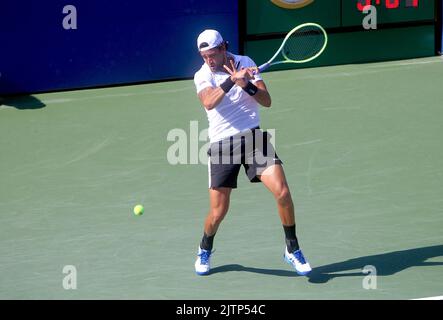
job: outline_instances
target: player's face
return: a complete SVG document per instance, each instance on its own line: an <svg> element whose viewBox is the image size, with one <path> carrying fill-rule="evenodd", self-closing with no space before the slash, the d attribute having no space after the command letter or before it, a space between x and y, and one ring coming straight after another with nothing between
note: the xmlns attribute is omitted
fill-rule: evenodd
<svg viewBox="0 0 443 320"><path fill-rule="evenodd" d="M216 71L224 71L223 65L226 63L226 52L225 48L222 46L216 48L210 49L206 51L200 52L201 55L206 64L210 67L211 71L215 72Z"/></svg>

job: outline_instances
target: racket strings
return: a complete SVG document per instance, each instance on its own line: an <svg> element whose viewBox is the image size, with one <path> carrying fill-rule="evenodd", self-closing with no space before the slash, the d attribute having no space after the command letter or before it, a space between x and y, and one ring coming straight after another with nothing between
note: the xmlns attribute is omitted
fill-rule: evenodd
<svg viewBox="0 0 443 320"><path fill-rule="evenodd" d="M314 56L322 50L326 40L326 37L323 31L318 28L312 26L308 26L300 29L293 33L286 42L282 52L284 56L288 59L298 61L302 61L310 58Z"/></svg>

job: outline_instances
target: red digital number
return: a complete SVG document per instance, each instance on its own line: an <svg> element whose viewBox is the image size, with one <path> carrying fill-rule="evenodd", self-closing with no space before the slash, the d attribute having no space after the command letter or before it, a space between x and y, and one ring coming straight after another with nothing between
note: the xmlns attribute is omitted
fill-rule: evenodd
<svg viewBox="0 0 443 320"><path fill-rule="evenodd" d="M357 5L357 7L359 11L363 11L365 6L370 5L372 4L372 0L358 0Z"/></svg>
<svg viewBox="0 0 443 320"><path fill-rule="evenodd" d="M388 9L395 9L399 8L400 4L400 0L385 0L385 7ZM372 0L358 0L357 3L357 7L359 11L363 11L365 6L372 5ZM419 5L419 0L405 0L405 7L418 7ZM380 0L375 1L377 5L380 4Z"/></svg>
<svg viewBox="0 0 443 320"><path fill-rule="evenodd" d="M397 9L399 6L399 2L401 1L397 0L386 0L385 3L387 9Z"/></svg>
<svg viewBox="0 0 443 320"><path fill-rule="evenodd" d="M419 0L406 0L406 2L405 6L408 7L418 7L419 5Z"/></svg>

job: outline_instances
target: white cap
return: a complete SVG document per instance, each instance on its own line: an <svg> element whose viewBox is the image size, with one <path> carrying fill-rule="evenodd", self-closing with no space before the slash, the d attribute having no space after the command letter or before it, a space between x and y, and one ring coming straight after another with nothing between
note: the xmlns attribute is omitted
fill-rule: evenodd
<svg viewBox="0 0 443 320"><path fill-rule="evenodd" d="M197 42L197 46L199 50L200 51L204 51L217 47L223 43L224 42L222 37L218 31L210 29L203 31L198 37Z"/></svg>

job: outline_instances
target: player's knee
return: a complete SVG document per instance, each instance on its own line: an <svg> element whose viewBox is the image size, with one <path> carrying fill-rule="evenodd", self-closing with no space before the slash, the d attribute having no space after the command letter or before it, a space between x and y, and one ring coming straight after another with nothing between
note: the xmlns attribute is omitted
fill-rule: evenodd
<svg viewBox="0 0 443 320"><path fill-rule="evenodd" d="M276 192L275 196L278 203L285 206L291 205L292 203L291 195L288 186L287 188L286 186L281 188Z"/></svg>

